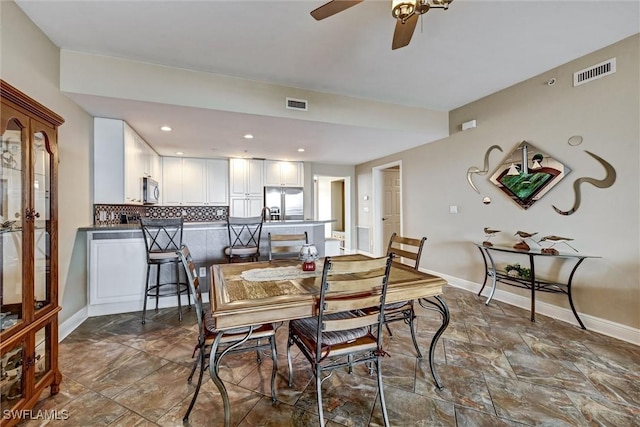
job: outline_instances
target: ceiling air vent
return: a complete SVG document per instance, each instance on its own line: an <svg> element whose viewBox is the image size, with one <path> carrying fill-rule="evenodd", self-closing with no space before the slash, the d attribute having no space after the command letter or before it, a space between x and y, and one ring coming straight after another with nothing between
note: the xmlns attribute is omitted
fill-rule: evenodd
<svg viewBox="0 0 640 427"><path fill-rule="evenodd" d="M308 101L299 99L289 98L287 96L286 101L286 108L295 110L306 111L308 110Z"/></svg>
<svg viewBox="0 0 640 427"><path fill-rule="evenodd" d="M576 72L573 75L573 86L575 87L616 72L616 58L612 58L608 60Z"/></svg>

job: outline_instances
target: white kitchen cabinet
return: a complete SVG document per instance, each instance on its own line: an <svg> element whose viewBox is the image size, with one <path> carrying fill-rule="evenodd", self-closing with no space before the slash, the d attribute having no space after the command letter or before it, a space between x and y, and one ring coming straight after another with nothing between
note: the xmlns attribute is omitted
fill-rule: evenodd
<svg viewBox="0 0 640 427"><path fill-rule="evenodd" d="M303 186L303 162L274 161L268 160L264 162L264 186Z"/></svg>
<svg viewBox="0 0 640 427"><path fill-rule="evenodd" d="M207 183L206 204L213 205L220 205L224 206L229 204L229 162L225 159L208 159L206 162L206 169Z"/></svg>
<svg viewBox="0 0 640 427"><path fill-rule="evenodd" d="M123 303L131 301L142 307L146 274L146 250L143 238L132 238L130 239L108 239L90 240L89 258L89 306L112 303Z"/></svg>
<svg viewBox="0 0 640 427"><path fill-rule="evenodd" d="M163 157L162 201L164 205L228 205L228 186L229 172L227 160L217 159L207 159Z"/></svg>
<svg viewBox="0 0 640 427"><path fill-rule="evenodd" d="M89 317L120 313L142 311L144 300L144 294L147 264L146 259L146 248L142 237L120 238L122 237L111 238L110 234L89 232L87 236L88 248L88 313ZM177 298L160 298L159 307L171 307L177 305ZM155 281L155 273L152 268L150 281ZM182 304L187 304L186 294L182 299Z"/></svg>
<svg viewBox="0 0 640 427"><path fill-rule="evenodd" d="M230 196L262 196L264 184L263 183L263 161L252 159L230 159Z"/></svg>
<svg viewBox="0 0 640 427"><path fill-rule="evenodd" d="M230 208L230 216L241 217L247 217L260 216L262 212L263 204L263 197L246 197L231 197L229 206Z"/></svg>
<svg viewBox="0 0 640 427"><path fill-rule="evenodd" d="M151 176L158 179L160 170L152 171L152 164L159 165L159 156L127 123L121 120L102 118L94 118L94 204L142 204L142 177Z"/></svg>
<svg viewBox="0 0 640 427"><path fill-rule="evenodd" d="M161 200L164 205L180 205L182 202L182 158L168 157L162 157L162 168L163 176L161 190Z"/></svg>
<svg viewBox="0 0 640 427"><path fill-rule="evenodd" d="M124 158L125 170L125 197L124 199L125 203L142 203L142 195L141 188L143 168L141 165L141 148L137 136L133 130L123 122L124 140L124 150L125 154Z"/></svg>
<svg viewBox="0 0 640 427"><path fill-rule="evenodd" d="M207 182L206 177L206 159L184 158L182 161L182 205L204 205L206 202L206 186Z"/></svg>
<svg viewBox="0 0 640 427"><path fill-rule="evenodd" d="M256 216L260 215L263 205L263 161L252 159L229 159L230 181L230 216Z"/></svg>

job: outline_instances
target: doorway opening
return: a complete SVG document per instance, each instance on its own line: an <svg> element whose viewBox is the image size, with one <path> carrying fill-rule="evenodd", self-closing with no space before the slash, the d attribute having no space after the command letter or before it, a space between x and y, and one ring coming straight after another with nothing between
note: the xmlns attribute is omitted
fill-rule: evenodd
<svg viewBox="0 0 640 427"><path fill-rule="evenodd" d="M371 233L373 237L373 253L377 256L383 256L386 252L389 240L391 236L394 232L402 236L402 184L401 161L397 161L372 168L373 184L373 228Z"/></svg>
<svg viewBox="0 0 640 427"><path fill-rule="evenodd" d="M325 239L328 239L326 247L335 244L339 249L339 254L351 251L351 206L350 202L351 198L351 192L350 177L342 177L315 175L314 178L314 218L317 220L333 220L332 222L325 224ZM334 250L332 255L337 255Z"/></svg>

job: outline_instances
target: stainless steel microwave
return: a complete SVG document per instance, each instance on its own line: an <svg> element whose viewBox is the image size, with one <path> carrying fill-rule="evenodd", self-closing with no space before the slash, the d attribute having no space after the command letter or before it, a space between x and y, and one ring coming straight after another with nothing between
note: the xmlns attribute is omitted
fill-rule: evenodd
<svg viewBox="0 0 640 427"><path fill-rule="evenodd" d="M143 203L146 204L155 204L159 203L160 195L160 191L158 182L148 177L143 177L142 181Z"/></svg>

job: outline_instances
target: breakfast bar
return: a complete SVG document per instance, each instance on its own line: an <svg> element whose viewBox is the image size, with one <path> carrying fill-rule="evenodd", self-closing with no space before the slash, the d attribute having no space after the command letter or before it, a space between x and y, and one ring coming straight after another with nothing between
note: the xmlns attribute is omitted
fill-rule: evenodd
<svg viewBox="0 0 640 427"><path fill-rule="evenodd" d="M87 235L88 289L88 316L94 316L137 311L142 311L146 269L146 252L140 224L115 224L117 225L93 226L81 228ZM225 220L213 222L184 222L183 243L189 246L199 270L199 277L205 277L208 273L207 267L213 264L227 262L223 252L228 243L228 234ZM268 221L263 224L260 252L267 255L267 236L268 232L287 233L307 233L310 243L316 244L320 256L324 256L325 225L328 221L302 220L304 221ZM160 307L167 307L177 305L176 298L161 298ZM185 295L183 303L188 303Z"/></svg>

